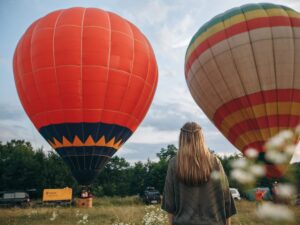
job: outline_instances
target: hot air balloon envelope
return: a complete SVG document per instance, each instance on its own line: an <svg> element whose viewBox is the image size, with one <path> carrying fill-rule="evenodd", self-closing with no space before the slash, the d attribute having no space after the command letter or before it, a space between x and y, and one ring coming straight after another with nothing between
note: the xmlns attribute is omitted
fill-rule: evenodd
<svg viewBox="0 0 300 225"><path fill-rule="evenodd" d="M249 4L240 7L234 8L215 17L200 28L191 41L186 53L185 68L186 80L192 96L205 113L216 126L233 145L243 152L250 147L257 148L260 152L260 158L265 161L268 168L268 176L277 177L282 175L281 165L273 165L264 158L264 143L271 137L284 129L293 128L299 124L300 112L300 14L292 9L287 7L273 4Z"/></svg>
<svg viewBox="0 0 300 225"><path fill-rule="evenodd" d="M14 74L16 86L21 102L27 114L40 133L64 160L69 166L75 177L80 184L90 184L110 158L131 135L136 129L144 117L151 103L157 84L157 65L153 51L147 39L133 24L113 13L94 8L70 8L53 12L37 20L29 27L20 40L16 48L14 56Z"/></svg>

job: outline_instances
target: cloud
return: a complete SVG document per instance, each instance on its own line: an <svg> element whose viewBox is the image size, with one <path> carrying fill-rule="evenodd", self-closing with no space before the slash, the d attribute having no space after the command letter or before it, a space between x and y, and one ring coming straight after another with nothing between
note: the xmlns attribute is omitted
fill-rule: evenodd
<svg viewBox="0 0 300 225"><path fill-rule="evenodd" d="M149 159L152 161L157 161L158 159L156 155L156 154L160 152L161 148L166 148L168 144L152 144L130 143L126 143L125 145L121 147L116 154L117 156L124 157L128 162L133 163L139 161L145 162Z"/></svg>
<svg viewBox="0 0 300 225"><path fill-rule="evenodd" d="M161 144L165 143L166 144L176 142L178 138L177 137L179 133L178 130L165 130L157 129L157 127L150 126L144 127L146 126L142 126L134 133L130 141L129 140L130 143L139 144Z"/></svg>
<svg viewBox="0 0 300 225"><path fill-rule="evenodd" d="M142 27L146 27L153 26L160 24L166 21L167 21L169 13L173 7L172 4L167 4L166 2L157 0L152 0L154 1L146 1L148 2L141 1L140 3L136 2L134 6L130 7L127 7L127 8L123 10L125 17L126 18L136 24L138 24Z"/></svg>
<svg viewBox="0 0 300 225"><path fill-rule="evenodd" d="M26 114L24 112L20 107L10 104L2 103L0 103L0 121L19 121L24 119Z"/></svg>
<svg viewBox="0 0 300 225"><path fill-rule="evenodd" d="M16 123L12 122L8 123L4 121L0 121L0 141L3 142L7 142L13 140L11 139L20 140L25 140L31 142L32 146L35 148L45 147L48 151L51 147L49 145L42 137L31 123L31 122L26 119L27 120L21 121L17 121Z"/></svg>
<svg viewBox="0 0 300 225"><path fill-rule="evenodd" d="M162 27L155 32L155 42L159 49L165 52L169 52L170 53L174 51L174 49L183 48L187 47L188 44L193 34L192 31L196 24L195 23L195 19L194 21L192 15L188 14L182 18L180 17L175 19L173 22L169 23L164 23ZM180 54L176 54L178 58L178 56Z"/></svg>

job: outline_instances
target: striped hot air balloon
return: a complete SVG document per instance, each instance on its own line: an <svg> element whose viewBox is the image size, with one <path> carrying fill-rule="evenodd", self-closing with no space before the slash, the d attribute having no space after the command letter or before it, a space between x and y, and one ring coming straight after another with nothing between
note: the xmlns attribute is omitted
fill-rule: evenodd
<svg viewBox="0 0 300 225"><path fill-rule="evenodd" d="M14 76L17 90L22 104L27 114L40 133L64 160L69 166L79 184L86 185L91 183L111 157L131 135L135 131L147 112L152 101L157 84L158 77L156 60L150 44L138 28L128 21L113 13L94 8L70 8L53 12L39 19L30 26L19 41L14 54Z"/></svg>
<svg viewBox="0 0 300 225"><path fill-rule="evenodd" d="M234 8L215 17L201 27L193 37L186 52L185 67L185 75L188 86L194 99L210 119L231 143L243 152L250 147L257 148L260 152L260 158L265 161L268 169L268 176L277 177L282 175L282 165L273 165L264 158L264 142L283 129L293 128L299 124L300 114L300 14L294 10L284 6L272 4L249 4L240 7Z"/></svg>

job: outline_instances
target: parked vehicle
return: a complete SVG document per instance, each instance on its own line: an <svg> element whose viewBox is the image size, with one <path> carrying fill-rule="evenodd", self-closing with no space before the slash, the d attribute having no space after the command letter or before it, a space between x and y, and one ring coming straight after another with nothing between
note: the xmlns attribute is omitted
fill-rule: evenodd
<svg viewBox="0 0 300 225"><path fill-rule="evenodd" d="M142 198L145 203L148 204L156 204L161 202L160 192L153 187L147 187L143 194L142 193Z"/></svg>
<svg viewBox="0 0 300 225"><path fill-rule="evenodd" d="M230 188L230 191L234 200L241 200L240 194L238 190L239 189L234 188Z"/></svg>
<svg viewBox="0 0 300 225"><path fill-rule="evenodd" d="M2 192L0 195L0 205L9 207L16 206L25 207L30 206L30 199L28 193L24 191L8 191L6 192Z"/></svg>

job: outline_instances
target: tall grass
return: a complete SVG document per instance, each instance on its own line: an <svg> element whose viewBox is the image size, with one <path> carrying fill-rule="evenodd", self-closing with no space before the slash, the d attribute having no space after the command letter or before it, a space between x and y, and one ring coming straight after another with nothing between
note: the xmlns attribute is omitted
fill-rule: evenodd
<svg viewBox="0 0 300 225"><path fill-rule="evenodd" d="M146 213L146 206L136 197L126 197L122 198L116 197L109 198L108 196L103 198L98 198L94 199L94 207L90 209L81 209L73 207L55 207L19 208L0 208L0 225L70 225L83 224L94 225L98 225L129 224L142 225L144 224L143 219ZM258 218L255 213L255 203L243 200L236 203L238 214L232 218L232 224L245 225L282 225L283 223L278 222L277 224L272 221L264 221ZM300 225L300 207L292 206L294 207L290 207L294 212L296 216L296 220L293 222L284 222L284 225ZM155 210L161 206L157 205L152 209ZM159 225L164 225L167 223L163 223Z"/></svg>

